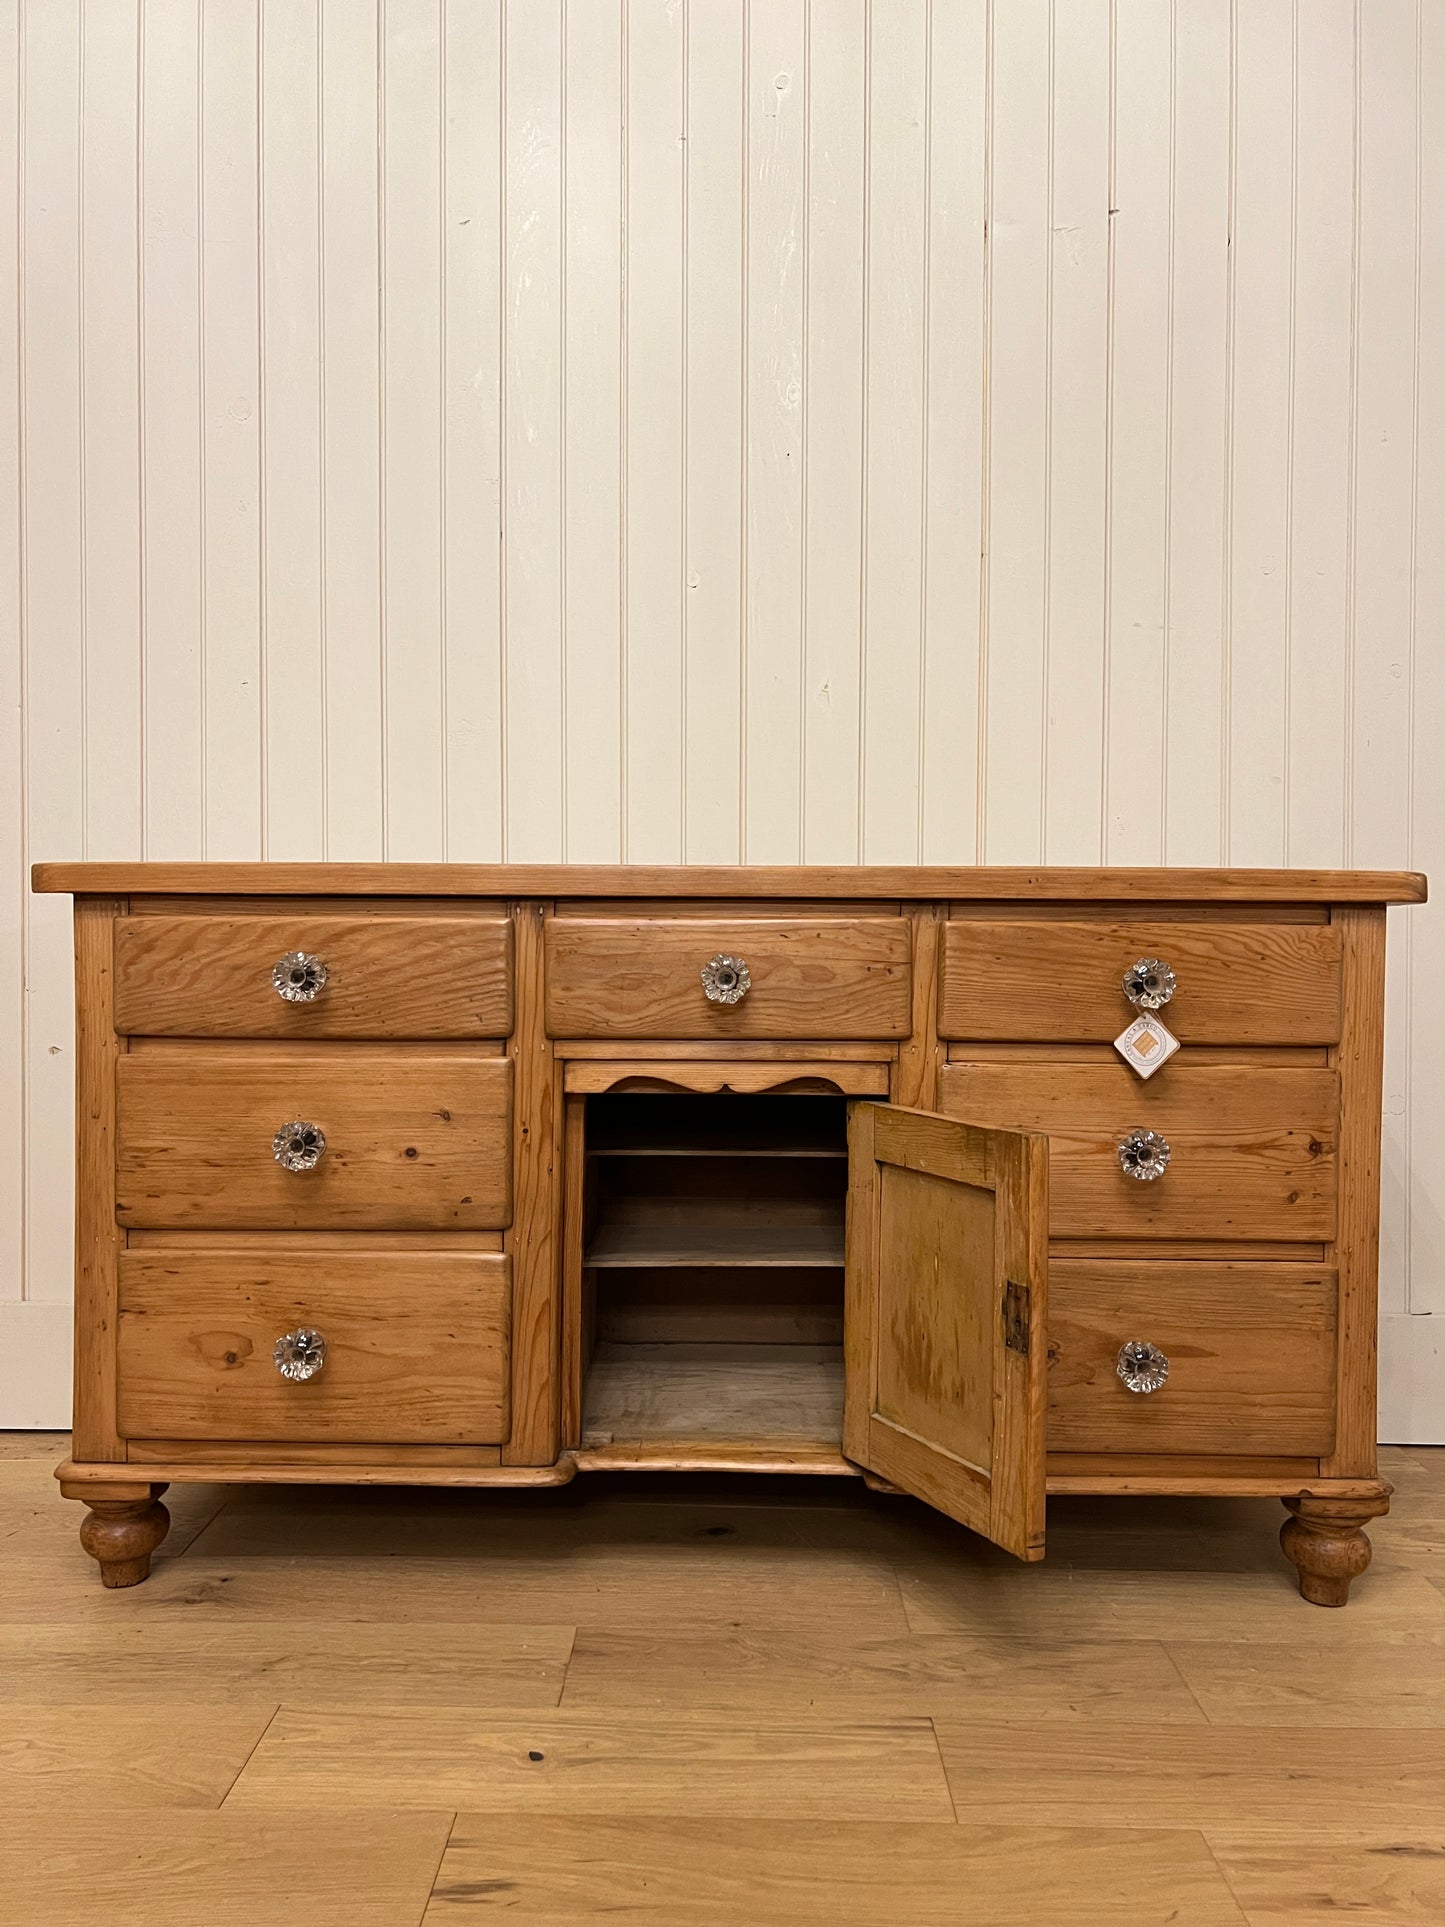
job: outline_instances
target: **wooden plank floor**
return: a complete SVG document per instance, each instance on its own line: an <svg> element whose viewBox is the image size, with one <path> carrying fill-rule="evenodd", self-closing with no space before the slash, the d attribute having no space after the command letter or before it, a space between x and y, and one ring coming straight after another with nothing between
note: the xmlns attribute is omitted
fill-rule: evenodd
<svg viewBox="0 0 1445 1927"><path fill-rule="evenodd" d="M1045 1564L1023 1568L920 1507L842 1481L594 1477L528 1494L349 1489L173 1488L174 1529L145 1587L105 1594L75 1537L82 1509L59 1499L50 1476L62 1437L0 1435L0 1927L445 1927L498 1916L528 1927L637 1922L654 1927L1065 1927L1298 1927L1346 1918L1360 1927L1445 1923L1445 1450L1386 1453L1397 1511L1374 1528L1376 1563L1343 1613L1305 1606L1275 1545L1281 1510L1271 1502L1054 1501Z"/></svg>

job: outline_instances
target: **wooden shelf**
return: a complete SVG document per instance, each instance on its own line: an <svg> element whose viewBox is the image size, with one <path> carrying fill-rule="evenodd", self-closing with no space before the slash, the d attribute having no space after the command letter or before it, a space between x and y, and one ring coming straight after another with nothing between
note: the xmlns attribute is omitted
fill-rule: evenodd
<svg viewBox="0 0 1445 1927"><path fill-rule="evenodd" d="M704 1344L599 1345L586 1375L581 1450L624 1458L641 1447L670 1448L674 1457L694 1445L699 1457L717 1458L719 1441L732 1453L773 1454L816 1446L836 1455L841 1435L844 1357L840 1346Z"/></svg>
<svg viewBox="0 0 1445 1927"><path fill-rule="evenodd" d="M584 1268L691 1267L843 1267L844 1259L844 1223L841 1212L821 1222L767 1222L765 1218L721 1215L639 1221L601 1222L582 1256Z"/></svg>
<svg viewBox="0 0 1445 1927"><path fill-rule="evenodd" d="M671 1143L673 1144L600 1145L590 1148L589 1154L594 1157L685 1158L744 1158L757 1160L788 1159L846 1159L847 1151L845 1145L733 1145L697 1143Z"/></svg>

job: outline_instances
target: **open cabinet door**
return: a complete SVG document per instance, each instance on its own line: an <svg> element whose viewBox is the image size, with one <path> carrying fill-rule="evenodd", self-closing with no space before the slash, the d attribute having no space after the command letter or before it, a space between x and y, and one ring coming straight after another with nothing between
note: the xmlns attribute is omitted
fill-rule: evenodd
<svg viewBox="0 0 1445 1927"><path fill-rule="evenodd" d="M850 1112L846 1271L844 1452L849 1458L1026 1560L1044 1556L1048 1141L1038 1135L976 1127L939 1115L877 1103L855 1103Z"/></svg>

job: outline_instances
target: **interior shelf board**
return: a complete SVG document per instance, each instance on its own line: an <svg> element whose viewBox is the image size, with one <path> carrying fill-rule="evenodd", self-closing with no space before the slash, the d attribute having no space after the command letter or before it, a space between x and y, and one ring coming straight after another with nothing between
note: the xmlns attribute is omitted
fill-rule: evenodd
<svg viewBox="0 0 1445 1927"><path fill-rule="evenodd" d="M841 1217L834 1222L782 1224L754 1223L624 1223L599 1225L585 1251L582 1264L588 1268L752 1266L795 1267L841 1267L844 1262L844 1229Z"/></svg>
<svg viewBox="0 0 1445 1927"><path fill-rule="evenodd" d="M590 1147L590 1155L598 1157L638 1157L786 1159L847 1159L847 1148L842 1145L788 1145L784 1146L726 1145L719 1143L677 1143L663 1144L632 1144L597 1145Z"/></svg>
<svg viewBox="0 0 1445 1927"><path fill-rule="evenodd" d="M830 1457L838 1452L841 1435L844 1365L841 1345L656 1344L600 1344L587 1371L581 1450L637 1456L644 1447L700 1448L711 1454L719 1444L735 1456L765 1441L768 1454L795 1447L825 1448Z"/></svg>

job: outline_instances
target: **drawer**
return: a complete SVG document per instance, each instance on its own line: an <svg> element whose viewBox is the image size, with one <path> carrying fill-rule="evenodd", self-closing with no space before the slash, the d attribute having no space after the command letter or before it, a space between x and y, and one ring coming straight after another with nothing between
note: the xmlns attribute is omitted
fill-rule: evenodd
<svg viewBox="0 0 1445 1927"><path fill-rule="evenodd" d="M1334 1448L1336 1277L1330 1268L1297 1264L1112 1263L1055 1259L1050 1265L1048 1318L1049 1358L1048 1445L1057 1451L1290 1455L1326 1454ZM1166 1381L1154 1392L1132 1392L1118 1377L1119 1348L1135 1339L1157 1346L1170 1363Z"/></svg>
<svg viewBox="0 0 1445 1927"><path fill-rule="evenodd" d="M1176 1059L1166 1074L1143 1083L1125 1065L1010 1060L949 1062L939 1076L943 1110L974 1124L1046 1132L1050 1140L1050 1230L1055 1237L1234 1239L1322 1242L1334 1237L1338 1082L1333 1069L1190 1065ZM1159 1133L1170 1148L1168 1167L1152 1181L1130 1177L1121 1167L1118 1146L1136 1128Z"/></svg>
<svg viewBox="0 0 1445 1927"><path fill-rule="evenodd" d="M179 1047L125 1053L117 1065L117 1217L123 1225L158 1227L271 1228L501 1228L511 1219L511 1060L465 1053L351 1049L262 1052L244 1047ZM320 1126L325 1146L313 1169L289 1170L275 1156L272 1139L293 1120Z"/></svg>
<svg viewBox="0 0 1445 1927"><path fill-rule="evenodd" d="M809 1038L885 1039L907 1036L911 1027L910 928L903 918L671 918L619 919L562 916L548 921L545 940L546 1019L549 1035L582 1038L615 1036L642 1039ZM710 1002L703 985L702 967L719 954L744 960L751 984L737 1003Z"/></svg>
<svg viewBox="0 0 1445 1927"><path fill-rule="evenodd" d="M1123 975L1140 959L1161 960L1174 972L1176 988L1159 1016L1186 1043L1303 1045L1335 1043L1341 1035L1341 958L1339 928L1326 924L1051 920L988 921L955 918L941 929L939 1029L944 1038L1064 1042L1112 1042L1139 1013L1123 993Z"/></svg>
<svg viewBox="0 0 1445 1927"><path fill-rule="evenodd" d="M196 1249L126 1251L120 1258L117 1387L118 1429L122 1437L210 1440L501 1443L508 1435L510 1259L503 1254ZM283 1377L274 1356L278 1339L299 1329L319 1332L325 1343L321 1369L303 1382Z"/></svg>
<svg viewBox="0 0 1445 1927"><path fill-rule="evenodd" d="M240 915L121 916L114 925L115 1027L119 1033L162 1036L469 1040L508 1037L512 1028L512 926L508 919L487 917ZM316 963L308 970L281 972L292 995L282 995L272 973L297 952Z"/></svg>

